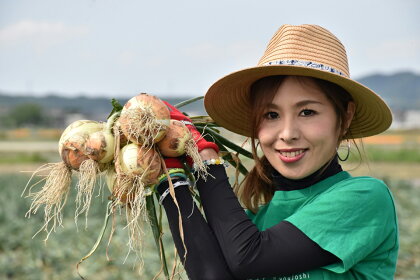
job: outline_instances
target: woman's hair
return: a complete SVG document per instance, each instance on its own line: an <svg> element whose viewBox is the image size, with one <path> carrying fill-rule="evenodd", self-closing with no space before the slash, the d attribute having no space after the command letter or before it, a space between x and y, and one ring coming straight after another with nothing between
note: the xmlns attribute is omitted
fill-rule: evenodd
<svg viewBox="0 0 420 280"><path fill-rule="evenodd" d="M260 204L267 203L272 197L274 193L274 189L272 185L271 175L274 170L265 156L258 157L257 152L258 145L257 140L258 132L262 122L264 113L267 107L272 101L278 89L287 76L268 76L257 81L251 86L250 93L250 104L253 104L252 117L252 134L251 139L252 147L252 151L255 161L255 165L240 186L235 186L235 191L243 205L252 212L256 213ZM321 90L326 96L333 106L337 116L337 127L340 136L337 142L337 147L344 137L351 138L351 131L347 131L345 125L345 120L347 117L347 110L349 102L353 100L350 94L341 87L333 83L319 79L310 77L306 77L312 80ZM305 78L298 76L294 76L300 83L306 83Z"/></svg>

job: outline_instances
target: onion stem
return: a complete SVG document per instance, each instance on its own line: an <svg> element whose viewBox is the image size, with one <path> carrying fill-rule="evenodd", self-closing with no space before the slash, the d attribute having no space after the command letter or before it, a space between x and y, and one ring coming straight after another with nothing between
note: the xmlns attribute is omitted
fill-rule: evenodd
<svg viewBox="0 0 420 280"><path fill-rule="evenodd" d="M176 108L180 108L194 102L204 98L204 96L200 96L190 99L186 100L175 105L173 106Z"/></svg>
<svg viewBox="0 0 420 280"><path fill-rule="evenodd" d="M164 248L162 240L162 229L159 222L156 211L153 195L149 195L147 196L146 197L146 207L148 214L149 221L155 241L157 247L160 253L159 255L164 273L167 279L171 279L170 278L168 270L167 265Z"/></svg>
<svg viewBox="0 0 420 280"><path fill-rule="evenodd" d="M107 132L111 132L111 131L116 120L120 115L121 113L121 111L120 111L113 113L107 120L106 126L106 130Z"/></svg>
<svg viewBox="0 0 420 280"><path fill-rule="evenodd" d="M106 214L104 219L104 223L99 235L94 245L87 255L85 256L77 263L76 268L78 274L81 279L86 279L80 274L79 269L79 265L85 260L91 256L96 250L99 246L99 244L101 241L103 237L106 230L107 225L109 220L109 216L110 216L112 212L111 208L112 201L111 201L107 203L107 207Z"/></svg>
<svg viewBox="0 0 420 280"><path fill-rule="evenodd" d="M220 133L215 132L212 128L206 127L200 127L200 129L202 129L208 133L214 138L224 145L225 146L251 159L254 159L252 153L235 144L219 134Z"/></svg>
<svg viewBox="0 0 420 280"><path fill-rule="evenodd" d="M214 141L218 146L221 152L226 152L226 154L222 156L223 158L229 162L232 166L237 168L242 175L247 175L248 171L244 165L243 165L239 159L234 159L231 154L226 147L227 147L238 153L242 154L252 159L253 159L252 154L241 147L233 143L216 132L208 127L207 126L203 127L198 127L197 125L197 128L202 130L203 132L205 131L212 137Z"/></svg>

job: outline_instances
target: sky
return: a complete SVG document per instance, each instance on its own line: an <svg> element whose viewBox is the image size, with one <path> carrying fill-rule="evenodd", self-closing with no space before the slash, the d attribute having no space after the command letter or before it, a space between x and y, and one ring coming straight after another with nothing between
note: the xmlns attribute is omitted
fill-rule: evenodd
<svg viewBox="0 0 420 280"><path fill-rule="evenodd" d="M390 74L402 71L420 72L420 0L354 0L350 1L320 0L285 1L281 0L179 0L173 1L147 0L0 0L0 94L41 96L53 94L71 97L83 95L94 97L131 97L142 91L159 96L201 96L218 79L232 72L256 65L271 37L282 24L316 24L325 27L337 36L346 48L349 59L351 77L356 79L375 73Z"/></svg>

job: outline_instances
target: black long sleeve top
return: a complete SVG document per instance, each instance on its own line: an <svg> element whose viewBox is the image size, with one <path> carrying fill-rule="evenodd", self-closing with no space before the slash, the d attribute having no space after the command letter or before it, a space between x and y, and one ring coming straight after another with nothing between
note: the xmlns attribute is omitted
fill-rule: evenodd
<svg viewBox="0 0 420 280"><path fill-rule="evenodd" d="M197 184L206 219L201 213L195 204L188 188L184 186L176 188L176 198L180 206L184 236L184 240L187 250L186 259L184 259L184 245L180 237L178 219L178 211L171 197L167 196L163 202L172 235L179 254L190 279L249 279L263 277L286 275L303 272L327 265L339 261L336 256L323 249L292 224L283 221L274 226L263 231L259 230L248 217L230 186L224 167L220 165L213 165L208 168L210 175L206 181L198 180ZM326 176L339 172L337 164L333 162L321 176L314 174L310 180L306 179L301 188L306 186L305 182L313 183L313 179L320 180ZM165 183L159 186L158 190L161 194L169 185ZM279 178L283 182L284 188L288 188L284 178Z"/></svg>

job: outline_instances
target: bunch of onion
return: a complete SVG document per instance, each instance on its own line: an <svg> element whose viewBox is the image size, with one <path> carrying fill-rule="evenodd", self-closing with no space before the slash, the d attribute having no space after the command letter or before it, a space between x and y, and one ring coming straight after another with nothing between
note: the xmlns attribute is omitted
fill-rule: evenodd
<svg viewBox="0 0 420 280"><path fill-rule="evenodd" d="M206 174L206 169L199 155L198 150L192 135L182 122L170 120L170 113L168 107L158 97L143 93L130 99L125 105L119 109L114 106L113 112L118 112L110 117L106 123L82 120L74 123L65 129L59 141L59 152L62 159L60 163L48 164L35 171L27 186L35 175L40 172L49 171L48 175L30 187L29 195L34 199L27 215L35 213L41 205L45 205L45 224L40 230L45 229L48 233L47 237L58 225L62 225L62 218L61 211L65 204L70 188L72 171L77 171L79 176L77 185L76 208L76 219L82 213L88 214L89 208L98 174L103 171L107 171L107 183L113 196L107 211L107 216L117 208L124 209L126 213L129 236L129 247L137 252L141 246L142 232L141 220L147 220L152 226L157 244L161 241L161 232L156 230L157 218L152 217L155 210L151 188L156 183L160 175L166 173L170 187L170 194L179 208L175 198L173 186L163 160L161 156L176 157L186 154L194 161L196 170L201 174ZM32 188L45 180L45 184L39 192L31 193ZM49 230L48 225L52 220L53 226ZM182 222L179 229L182 233ZM157 246L162 250L162 245Z"/></svg>

